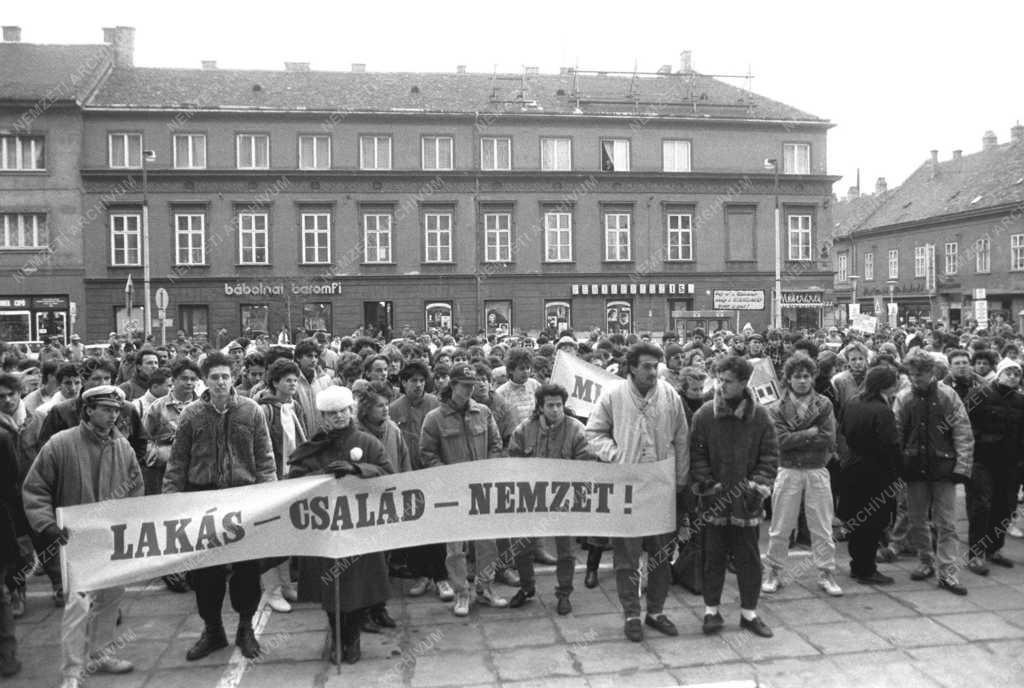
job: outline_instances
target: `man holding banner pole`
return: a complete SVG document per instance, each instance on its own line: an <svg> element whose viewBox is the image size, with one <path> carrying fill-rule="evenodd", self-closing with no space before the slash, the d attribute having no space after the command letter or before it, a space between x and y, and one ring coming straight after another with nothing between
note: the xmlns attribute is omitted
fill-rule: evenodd
<svg viewBox="0 0 1024 688"><path fill-rule="evenodd" d="M675 462L677 492L685 488L689 471L689 443L687 421L680 396L669 383L658 378L658 369L664 353L656 345L640 342L632 346L626 354L629 379L605 389L597 401L586 426L587 439L600 460L611 463L640 463L671 460ZM678 630L662 611L671 581L670 561L675 533L660 533L641 537L612 539L617 591L625 616L624 634L630 641L639 642L643 639L638 571L641 553L648 552L647 614L644 623L666 635L677 636ZM672 509L672 503L666 503L663 508Z"/></svg>

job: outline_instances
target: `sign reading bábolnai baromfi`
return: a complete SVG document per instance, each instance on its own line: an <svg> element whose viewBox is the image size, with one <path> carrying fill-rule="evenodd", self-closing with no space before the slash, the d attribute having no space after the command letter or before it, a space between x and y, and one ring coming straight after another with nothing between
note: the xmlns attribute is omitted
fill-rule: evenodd
<svg viewBox="0 0 1024 688"><path fill-rule="evenodd" d="M287 284L281 283L268 283L260 282L251 284L241 282L232 284L224 282L224 294L228 296L283 296L289 292L294 295L341 295L342 283L337 281L331 282L291 283Z"/></svg>
<svg viewBox="0 0 1024 688"><path fill-rule="evenodd" d="M713 294L714 310L763 310L765 306L765 290L714 290Z"/></svg>
<svg viewBox="0 0 1024 688"><path fill-rule="evenodd" d="M305 555L338 558L437 542L559 535L634 537L675 531L675 461L623 464L538 458L508 458L474 461L374 478L316 476L220 490L117 499L57 509L58 522L70 529L68 544L63 548L66 591L87 591L119 585L171 573L238 561L293 555Z"/></svg>

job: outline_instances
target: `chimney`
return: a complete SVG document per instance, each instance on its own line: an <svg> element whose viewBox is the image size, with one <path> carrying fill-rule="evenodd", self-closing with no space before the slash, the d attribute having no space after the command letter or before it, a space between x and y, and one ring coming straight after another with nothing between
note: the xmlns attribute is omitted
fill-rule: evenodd
<svg viewBox="0 0 1024 688"><path fill-rule="evenodd" d="M103 28L104 42L112 46L114 57L114 64L116 67L129 68L134 66L134 43L135 27L119 26L112 28Z"/></svg>
<svg viewBox="0 0 1024 688"><path fill-rule="evenodd" d="M310 71L310 62L287 62L287 60L284 64L285 66L285 70L289 72L306 72Z"/></svg>
<svg viewBox="0 0 1024 688"><path fill-rule="evenodd" d="M459 74L465 74L466 72L466 65L462 64L456 66L456 73Z"/></svg>
<svg viewBox="0 0 1024 688"><path fill-rule="evenodd" d="M657 70L657 74L662 75L670 75L672 70L671 65L667 64L660 66Z"/></svg>
<svg viewBox="0 0 1024 688"><path fill-rule="evenodd" d="M939 161L938 156L939 151L936 149L930 150L931 157L931 161L933 165L938 165Z"/></svg>
<svg viewBox="0 0 1024 688"><path fill-rule="evenodd" d="M21 41L21 28L18 26L2 26L2 36L4 42L16 43Z"/></svg>
<svg viewBox="0 0 1024 688"><path fill-rule="evenodd" d="M366 69L366 63L352 63L351 68L351 73L365 73Z"/></svg>
<svg viewBox="0 0 1024 688"><path fill-rule="evenodd" d="M1022 126L1018 120L1017 124L1011 128L1011 141L1017 143L1024 141L1024 126Z"/></svg>
<svg viewBox="0 0 1024 688"><path fill-rule="evenodd" d="M887 192L888 188L887 186L887 182L885 177L879 177L876 181L875 190L876 194L881 194Z"/></svg>
<svg viewBox="0 0 1024 688"><path fill-rule="evenodd" d="M217 64L216 60L202 60L201 65L203 70L217 70Z"/></svg>
<svg viewBox="0 0 1024 688"><path fill-rule="evenodd" d="M955 161L957 161L961 160L962 156L962 149L955 149L952 153L954 162Z"/></svg>
<svg viewBox="0 0 1024 688"><path fill-rule="evenodd" d="M982 141L982 150L987 151L996 147L998 143L997 138L993 131L987 130L983 136Z"/></svg>
<svg viewBox="0 0 1024 688"><path fill-rule="evenodd" d="M537 76L539 73L539 68L536 66L525 66L524 71L526 76Z"/></svg>
<svg viewBox="0 0 1024 688"><path fill-rule="evenodd" d="M680 52L680 62L681 66L680 71L687 74L693 73L692 56L692 51L689 50L685 50Z"/></svg>
<svg viewBox="0 0 1024 688"><path fill-rule="evenodd" d="M855 199L859 197L859 188L856 186L850 186L848 190L847 196L847 200L851 200Z"/></svg>

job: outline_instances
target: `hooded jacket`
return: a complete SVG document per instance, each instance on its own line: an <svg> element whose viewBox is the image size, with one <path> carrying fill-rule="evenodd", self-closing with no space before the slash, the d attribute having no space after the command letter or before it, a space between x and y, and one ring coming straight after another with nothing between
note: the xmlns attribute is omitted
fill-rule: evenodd
<svg viewBox="0 0 1024 688"><path fill-rule="evenodd" d="M964 480L970 477L974 450L974 438L969 418L963 403L952 388L934 380L925 391L920 391L913 387L899 392L894 405L895 420L903 458L902 472L907 481L945 481L957 479Z"/></svg>

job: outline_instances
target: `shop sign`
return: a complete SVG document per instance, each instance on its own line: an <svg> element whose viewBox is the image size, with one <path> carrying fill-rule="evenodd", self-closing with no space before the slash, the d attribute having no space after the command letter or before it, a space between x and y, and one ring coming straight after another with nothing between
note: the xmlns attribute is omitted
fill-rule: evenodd
<svg viewBox="0 0 1024 688"><path fill-rule="evenodd" d="M28 298L5 297L0 299L0 308L28 308Z"/></svg>
<svg viewBox="0 0 1024 688"><path fill-rule="evenodd" d="M790 308L809 307L823 307L827 305L824 300L822 292L782 292L781 306Z"/></svg>
<svg viewBox="0 0 1024 688"><path fill-rule="evenodd" d="M228 296L284 296L287 288L294 295L300 296L311 295L340 295L343 283L336 281L322 283L318 282L302 284L293 282L287 285L283 283L267 283L263 282L253 283L224 283L224 294Z"/></svg>
<svg viewBox="0 0 1024 688"><path fill-rule="evenodd" d="M763 310L765 306L765 290L714 290L713 295L714 310Z"/></svg>
<svg viewBox="0 0 1024 688"><path fill-rule="evenodd" d="M32 305L33 309L44 310L67 310L69 307L69 298L65 296L47 296L45 297L32 297Z"/></svg>

